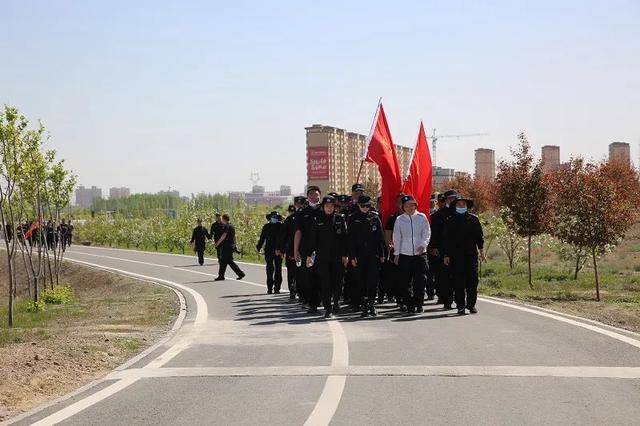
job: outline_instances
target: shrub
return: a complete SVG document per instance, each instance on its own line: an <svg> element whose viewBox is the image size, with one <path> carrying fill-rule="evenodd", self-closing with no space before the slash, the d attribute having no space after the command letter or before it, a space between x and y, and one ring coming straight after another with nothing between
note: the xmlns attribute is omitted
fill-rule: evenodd
<svg viewBox="0 0 640 426"><path fill-rule="evenodd" d="M41 300L36 302L30 301L26 306L26 311L30 313L34 313L41 312L45 311L45 302Z"/></svg>
<svg viewBox="0 0 640 426"><path fill-rule="evenodd" d="M45 289L42 293L42 302L49 304L68 304L74 300L74 293L73 289L70 285L66 284L60 284L62 285L57 285L50 289Z"/></svg>

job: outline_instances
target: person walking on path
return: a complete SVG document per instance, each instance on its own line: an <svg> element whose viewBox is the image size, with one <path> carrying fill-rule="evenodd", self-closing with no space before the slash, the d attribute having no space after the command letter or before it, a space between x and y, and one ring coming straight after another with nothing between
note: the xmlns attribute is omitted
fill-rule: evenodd
<svg viewBox="0 0 640 426"><path fill-rule="evenodd" d="M279 237L282 226L282 217L277 211L273 211L265 216L268 222L263 226L256 248L259 253L264 245L264 255L266 263L267 285L267 293L270 294L274 293L279 295L282 282L282 258L277 249Z"/></svg>
<svg viewBox="0 0 640 426"><path fill-rule="evenodd" d="M190 243L193 245L194 250L197 254L199 264L201 267L204 263L204 254L206 247L206 241L211 238L209 234L204 226L202 226L202 220L197 218L197 226L193 229Z"/></svg>
<svg viewBox="0 0 640 426"><path fill-rule="evenodd" d="M220 249L220 260L218 277L213 281L221 281L225 280L225 274L228 265L237 275L237 279L240 280L244 278L245 274L234 261L233 256L236 245L235 232L235 227L230 222L230 218L228 214L222 215L223 232L220 238L215 243L215 247Z"/></svg>

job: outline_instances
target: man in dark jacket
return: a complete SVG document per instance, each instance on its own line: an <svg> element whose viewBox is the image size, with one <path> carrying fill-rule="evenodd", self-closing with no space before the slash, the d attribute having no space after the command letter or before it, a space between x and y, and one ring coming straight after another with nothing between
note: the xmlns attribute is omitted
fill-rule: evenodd
<svg viewBox="0 0 640 426"><path fill-rule="evenodd" d="M211 226L209 234L211 239L215 242L219 240L224 232L224 226L221 219L221 215L217 212L215 215L215 222ZM221 255L221 248L217 247L216 250L218 262L220 263Z"/></svg>
<svg viewBox="0 0 640 426"><path fill-rule="evenodd" d="M225 274L227 266L230 266L233 271L237 274L237 279L240 280L244 278L245 274L237 265L234 261L233 256L236 247L235 230L234 226L230 222L230 217L226 214L222 215L223 232L220 238L215 243L216 248L220 248L220 258L219 273L215 281L221 281L225 280Z"/></svg>
<svg viewBox="0 0 640 426"><path fill-rule="evenodd" d="M258 252L264 247L264 254L266 263L266 267L268 294L279 294L282 281L282 258L277 251L279 237L282 226L282 216L273 210L270 214L266 215L268 221L263 227L256 248Z"/></svg>
<svg viewBox="0 0 640 426"><path fill-rule="evenodd" d="M454 297L454 291L449 268L443 264L442 245L444 228L447 221L451 216L454 210L448 207L452 200L457 198L457 192L454 190L450 190L438 196L438 210L431 215L431 239L428 246L429 266L434 276L436 291L438 298L438 304L443 304L445 310L451 309Z"/></svg>
<svg viewBox="0 0 640 426"><path fill-rule="evenodd" d="M333 313L337 313L339 309L340 288L343 274L348 262L347 228L344 216L336 212L336 201L333 196L323 197L322 204L323 211L312 228L310 239L310 249L315 255L315 260L310 257L306 260L308 266L316 265L321 285L321 298L325 311L324 318L331 318Z"/></svg>
<svg viewBox="0 0 640 426"><path fill-rule="evenodd" d="M278 247L279 253L286 259L285 263L287 270L287 277L289 293L289 298L294 300L299 290L296 281L296 261L294 255L294 241L296 221L296 216L302 209L306 201L306 197L297 195L294 199L294 205L290 205L288 209L289 215L285 220L281 229Z"/></svg>
<svg viewBox="0 0 640 426"><path fill-rule="evenodd" d="M202 226L202 220L197 218L197 226L193 229L190 243L191 243L198 257L198 262L201 267L204 263L204 254L206 247L206 241L211 238L205 227Z"/></svg>
<svg viewBox="0 0 640 426"><path fill-rule="evenodd" d="M473 206L473 200L462 197L458 197L454 205L456 213L452 215L446 223L443 234L443 252L444 264L450 268L454 285L456 306L460 315L465 315L465 307L473 314L478 313L476 308L478 280L478 254L481 261L485 260L483 249L484 240L482 227L478 217L468 212Z"/></svg>
<svg viewBox="0 0 640 426"><path fill-rule="evenodd" d="M320 285L316 267L307 268L306 264L306 258L311 255L309 238L311 234L311 230L317 220L318 216L322 213L320 206L321 198L321 192L319 187L315 186L309 186L307 192L308 205L296 215L296 228L294 236L294 254L297 264L297 271L296 282L302 292L301 297L302 303L307 302L309 305L309 313L316 313L319 302L319 289Z"/></svg>
<svg viewBox="0 0 640 426"><path fill-rule="evenodd" d="M377 312L374 305L376 298L376 293L379 285L381 264L385 261L386 247L381 221L377 213L371 211L373 202L369 196L363 195L358 200L359 212L352 215L349 219L348 227L349 237L349 256L352 265L355 269L356 282L359 290L356 296L356 303L361 303L363 318L369 315L376 316Z"/></svg>

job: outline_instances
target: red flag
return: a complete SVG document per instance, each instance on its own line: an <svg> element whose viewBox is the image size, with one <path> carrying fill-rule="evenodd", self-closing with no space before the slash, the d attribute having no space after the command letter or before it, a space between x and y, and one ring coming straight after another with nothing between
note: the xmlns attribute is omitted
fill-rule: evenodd
<svg viewBox="0 0 640 426"><path fill-rule="evenodd" d="M418 210L426 215L430 219L430 202L432 190L432 161L426 135L424 130L423 123L421 122L418 136L412 159L409 174L403 188L403 192L414 196L418 204Z"/></svg>
<svg viewBox="0 0 640 426"><path fill-rule="evenodd" d="M31 238L32 235L35 230L38 229L39 225L40 224L36 221L37 222L33 222L24 235L24 238L27 239Z"/></svg>
<svg viewBox="0 0 640 426"><path fill-rule="evenodd" d="M402 175L401 171L383 107L381 102L378 108L370 136L365 160L377 164L382 181L381 190L381 220L384 220L396 211L395 199L401 188L402 184Z"/></svg>

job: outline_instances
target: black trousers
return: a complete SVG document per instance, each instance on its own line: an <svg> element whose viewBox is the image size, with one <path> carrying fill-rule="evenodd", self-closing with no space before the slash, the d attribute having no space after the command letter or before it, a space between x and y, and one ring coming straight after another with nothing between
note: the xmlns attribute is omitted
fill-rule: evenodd
<svg viewBox="0 0 640 426"><path fill-rule="evenodd" d="M228 253L223 249L221 253L218 277L223 278L225 277L226 270L228 265L238 276L245 275L234 261L233 256L233 251L230 249Z"/></svg>
<svg viewBox="0 0 640 426"><path fill-rule="evenodd" d="M399 267L401 272L403 285L403 292L402 301L410 308L423 306L428 271L427 256L425 254L416 256L400 255L399 262Z"/></svg>
<svg viewBox="0 0 640 426"><path fill-rule="evenodd" d="M438 290L437 284L436 271L438 266L442 267L443 265L438 265L438 263L442 264L442 261L438 256L428 255L427 257L429 269L428 271L427 278L426 292L427 296L432 297L437 294L439 298L440 296Z"/></svg>
<svg viewBox="0 0 640 426"><path fill-rule="evenodd" d="M274 290L279 291L281 287L282 281L282 259L280 256L276 256L274 252L269 254L265 254L266 267L267 281L267 286L269 290Z"/></svg>
<svg viewBox="0 0 640 426"><path fill-rule="evenodd" d="M198 264L202 266L204 263L204 249L200 249L202 250L196 250L197 255L198 259Z"/></svg>
<svg viewBox="0 0 640 426"><path fill-rule="evenodd" d="M349 263L344 276L343 281L343 290L342 292L345 303L349 303L355 306L362 302L357 301L362 299L359 295L359 291L357 281L355 268Z"/></svg>
<svg viewBox="0 0 640 426"><path fill-rule="evenodd" d="M454 286L456 307L459 309L475 307L477 300L477 291L479 279L478 276L478 259L470 258L472 259L452 259L451 267Z"/></svg>
<svg viewBox="0 0 640 426"><path fill-rule="evenodd" d="M355 269L356 281L358 286L358 290L354 304L372 304L376 301L376 296L380 281L381 262L379 257L375 255L368 255L357 258L357 266Z"/></svg>
<svg viewBox="0 0 640 426"><path fill-rule="evenodd" d="M453 282L451 276L451 268L444 265L442 256L432 256L430 259L431 274L432 272L435 282L436 290L438 297L438 302L447 305L451 305L454 300Z"/></svg>
<svg viewBox="0 0 640 426"><path fill-rule="evenodd" d="M306 263L306 259L308 255L301 255L303 261L301 266L297 268L296 281L296 285L298 294L309 303L310 307L315 307L319 306L320 298L320 282L317 271L317 265L312 266L311 268L307 268Z"/></svg>
<svg viewBox="0 0 640 426"><path fill-rule="evenodd" d="M331 312L332 303L338 303L340 297L342 278L344 274L344 267L341 260L318 262L317 269L320 281L320 292L322 304L326 311Z"/></svg>
<svg viewBox="0 0 640 426"><path fill-rule="evenodd" d="M295 295L296 291L296 264L295 260L287 256L286 262L285 263L287 271L287 279L288 289L291 295Z"/></svg>

